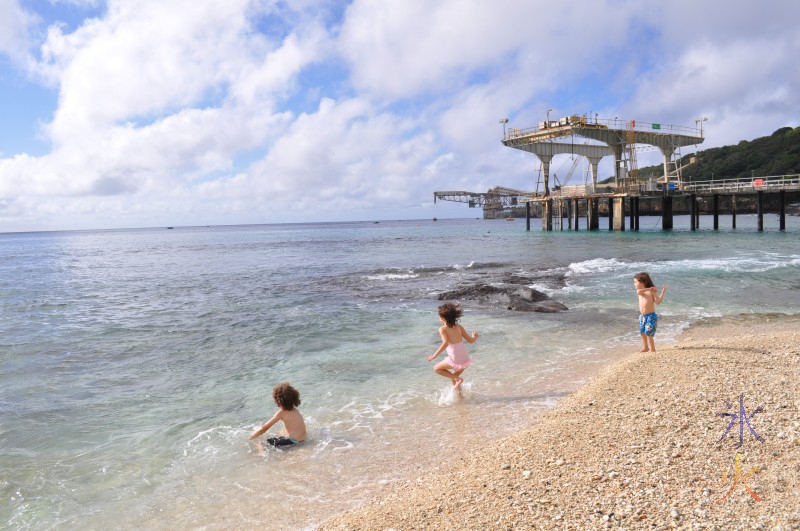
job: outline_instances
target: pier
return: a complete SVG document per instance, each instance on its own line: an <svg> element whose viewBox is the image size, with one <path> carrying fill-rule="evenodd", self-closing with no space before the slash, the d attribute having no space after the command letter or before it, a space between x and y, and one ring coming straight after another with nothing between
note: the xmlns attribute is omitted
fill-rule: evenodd
<svg viewBox="0 0 800 531"><path fill-rule="evenodd" d="M583 228L599 231L601 204L608 216L608 230L625 231L628 219L628 230L639 230L640 206L645 202L661 215L662 230L672 230L676 202L689 203L690 229L697 230L700 222L700 201L710 203L714 229L718 229L721 206L725 201L732 216L732 228L736 228L737 201L755 202L759 231L764 229L765 193L777 207L780 230L785 230L786 204L800 199L800 175L788 175L692 182L683 181L680 160L680 147L703 143L703 118L697 118L694 128L631 120L588 118L584 115L572 115L557 120L540 122L537 127L526 129L506 128L507 119L499 120L503 125L503 145L533 154L540 161L544 185L544 191L526 192L508 188L497 187L485 193L460 191L434 192L434 199L469 203L471 207L481 206L489 210L524 205L526 210L526 228L530 231L531 206L535 205L541 213L543 230L564 229L565 219L568 230L581 230L582 211L586 218ZM588 159L591 170L591 181L578 186L560 186L550 189L550 164L554 155L569 154ZM663 174L660 178L641 179L638 174L636 156L639 151L660 150L663 158ZM615 161L613 183L598 185L596 168L605 156L613 156ZM563 142L565 137L572 137L572 142Z"/></svg>
<svg viewBox="0 0 800 531"><path fill-rule="evenodd" d="M731 218L732 228L736 229L737 205L745 199L755 203L758 230L763 232L767 198L778 214L779 230L785 230L787 205L800 199L800 174L762 177L754 179L732 179L685 183L680 186L668 186L659 190L650 190L648 185L622 193L593 193L585 187L563 187L545 196L529 196L526 200L518 199L519 204L525 204L528 231L530 227L530 205L540 203L543 230L564 229L565 219L569 229L580 230L582 218L579 214L582 210L586 217L584 228L591 230L600 230L599 214L601 202L605 202L608 219L608 230L625 231L627 222L627 230L639 230L639 221L642 202L656 203L654 208L648 210L660 213L662 230L673 229L674 205L676 201L687 202L690 216L690 230L700 229L700 203L705 202L708 206L714 230L720 228L719 218L724 200Z"/></svg>

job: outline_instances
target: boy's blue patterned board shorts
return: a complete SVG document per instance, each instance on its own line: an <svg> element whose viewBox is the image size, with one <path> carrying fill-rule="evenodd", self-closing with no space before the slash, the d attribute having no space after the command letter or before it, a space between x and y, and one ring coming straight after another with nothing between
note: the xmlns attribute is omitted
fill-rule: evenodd
<svg viewBox="0 0 800 531"><path fill-rule="evenodd" d="M655 335L657 327L657 322L658 318L656 312L640 315L639 322L640 334L644 334L651 337Z"/></svg>

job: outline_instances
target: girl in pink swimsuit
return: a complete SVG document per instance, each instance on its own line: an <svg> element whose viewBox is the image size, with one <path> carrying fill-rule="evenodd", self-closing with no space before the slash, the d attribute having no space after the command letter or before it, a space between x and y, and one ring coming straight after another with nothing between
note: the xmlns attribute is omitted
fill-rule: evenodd
<svg viewBox="0 0 800 531"><path fill-rule="evenodd" d="M461 306L451 303L445 303L439 307L438 312L439 318L442 325L439 330L442 342L437 351L426 359L430 362L446 350L447 358L434 366L434 371L441 376L449 378L457 390L463 384L463 380L460 376L463 372L473 361L469 356L462 339L472 344L478 339L479 335L476 331L469 335L461 324L456 323L463 313Z"/></svg>

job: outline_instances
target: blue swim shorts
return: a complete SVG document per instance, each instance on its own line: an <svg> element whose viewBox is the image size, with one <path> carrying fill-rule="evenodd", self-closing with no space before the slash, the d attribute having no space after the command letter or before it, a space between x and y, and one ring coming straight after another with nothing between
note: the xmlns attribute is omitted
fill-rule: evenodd
<svg viewBox="0 0 800 531"><path fill-rule="evenodd" d="M640 334L644 334L647 336L655 336L656 331L657 327L657 322L658 318L656 312L640 315L639 324Z"/></svg>

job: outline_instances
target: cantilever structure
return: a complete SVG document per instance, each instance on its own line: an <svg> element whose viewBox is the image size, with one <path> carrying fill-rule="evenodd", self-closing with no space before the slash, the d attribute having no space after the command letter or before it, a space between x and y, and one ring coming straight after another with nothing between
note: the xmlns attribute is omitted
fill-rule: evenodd
<svg viewBox="0 0 800 531"><path fill-rule="evenodd" d="M529 200L535 195L535 193L502 187L495 187L486 192L452 191L440 191L434 192L434 203L439 200L467 203L471 208L476 207L482 207L486 209L501 208L516 206Z"/></svg>
<svg viewBox="0 0 800 531"><path fill-rule="evenodd" d="M509 146L535 154L541 160L542 164L545 193L549 190L549 179L550 163L554 155L563 154L572 154L586 157L589 160L592 174L592 189L596 189L598 165L602 158L614 154L613 149L607 145L589 144L577 144L553 142L532 142L521 141ZM504 145L508 145L505 140Z"/></svg>
<svg viewBox="0 0 800 531"><path fill-rule="evenodd" d="M623 165L625 152L632 153L636 144L643 144L657 147L662 153L664 160L664 181L668 180L670 164L674 164L673 157L677 149L684 146L699 144L703 142L702 129L681 127L650 122L596 119L592 122L586 120L585 115L574 115L555 121L540 122L536 128L522 129L510 128L502 142L505 146L533 153L542 161L546 196L549 192L549 164L554 155L562 153L571 153L587 157L591 163L593 175L593 186L597 183L597 166L602 157L610 155L615 156L615 182L624 181L627 176ZM578 144L553 142L557 139L573 135L592 140L602 144Z"/></svg>

